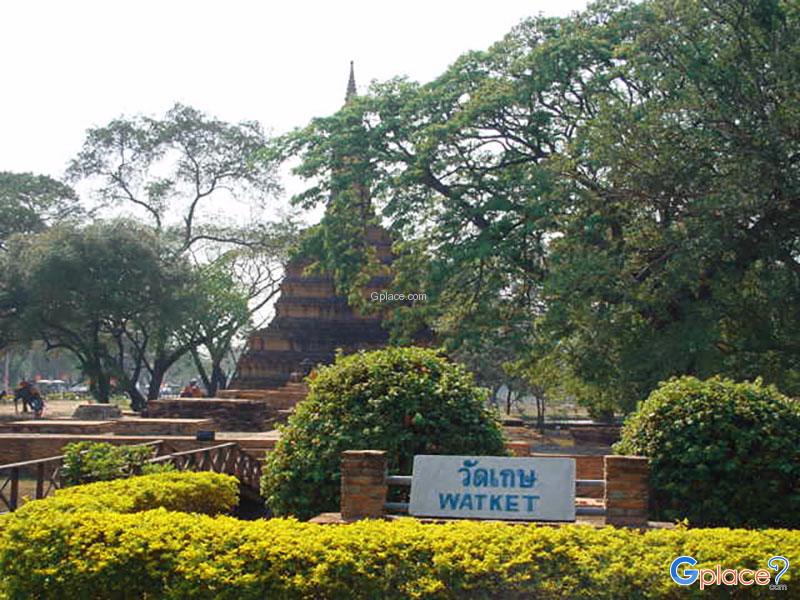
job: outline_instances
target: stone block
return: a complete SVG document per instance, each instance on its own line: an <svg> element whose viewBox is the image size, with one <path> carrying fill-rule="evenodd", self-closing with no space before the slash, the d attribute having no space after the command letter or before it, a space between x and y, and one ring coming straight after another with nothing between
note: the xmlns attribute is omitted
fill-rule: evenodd
<svg viewBox="0 0 800 600"><path fill-rule="evenodd" d="M107 404L80 404L75 410L73 414L73 418L79 420L95 420L102 421L116 419L121 419L123 415L121 410L118 406Z"/></svg>
<svg viewBox="0 0 800 600"><path fill-rule="evenodd" d="M277 411L266 402L258 400L209 398L171 398L149 401L144 417L154 419L162 418L185 419L212 419L214 428L218 431L263 431L272 429L271 425L277 415Z"/></svg>

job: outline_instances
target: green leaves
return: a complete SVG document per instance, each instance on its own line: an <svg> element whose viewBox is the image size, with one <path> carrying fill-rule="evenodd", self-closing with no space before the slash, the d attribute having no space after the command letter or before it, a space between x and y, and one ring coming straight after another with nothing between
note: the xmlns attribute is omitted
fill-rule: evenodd
<svg viewBox="0 0 800 600"><path fill-rule="evenodd" d="M305 205L330 201L328 214L315 234L318 263L335 274L341 291L350 292L364 282L370 261L364 249L346 244L359 236L363 198L346 192L355 183L369 190L376 212L392 223L397 243L396 280L427 292L427 303L399 309L388 322L402 340L411 324L426 323L446 346L486 354L500 342L526 364L534 382L557 393L575 394L597 414L629 411L662 380L675 374L762 376L793 394L800 389L799 315L784 308L800 301L798 135L800 116L800 20L795 3L777 0L757 3L653 0L637 3L607 2L567 18L532 18L487 50L466 53L436 79L423 85L399 79L377 84L334 115L290 135L285 147L303 159L297 173L319 181L298 199ZM341 157L355 156L352 171Z"/></svg>
<svg viewBox="0 0 800 600"><path fill-rule="evenodd" d="M40 232L53 225L61 223L78 221L85 215L76 194L69 186L47 176L22 173L0 172L0 213L3 217L0 221L0 249L4 249L9 237L15 234L28 235Z"/></svg>
<svg viewBox="0 0 800 600"><path fill-rule="evenodd" d="M163 346L171 335L185 325L197 293L193 273L186 262L167 254L161 240L149 229L130 221L97 222L82 228L60 227L29 238L16 238L9 247L3 267L4 278L8 286L9 323L19 340L43 339L48 348L64 348L75 356L85 373L93 382L95 392L102 401L107 401L112 376L125 387L132 386L139 378L135 367L129 372L131 361L141 369L142 353L148 341Z"/></svg>
<svg viewBox="0 0 800 600"><path fill-rule="evenodd" d="M146 461L152 457L152 448L148 446L116 446L110 443L88 442L75 442L64 447L64 463L60 475L62 482L64 486L72 486L100 481L108 481L116 479L129 477L141 473Z"/></svg>
<svg viewBox="0 0 800 600"><path fill-rule="evenodd" d="M277 514L309 518L321 512L337 510L339 499L340 455L342 451L360 448L387 450L391 474L410 474L415 453L454 454L462 453L504 455L505 451L502 432L495 414L486 408L486 391L475 387L470 375L460 366L446 360L435 350L409 347L387 349L338 357L333 365L320 368L309 382L309 396L297 406L274 451L268 454L262 488L268 506Z"/></svg>
<svg viewBox="0 0 800 600"><path fill-rule="evenodd" d="M655 518L671 520L686 518L694 525L797 527L800 505L800 404L759 381L752 383L738 383L717 377L702 381L690 376L666 382L653 392L627 420L615 452L649 456L651 469L651 495Z"/></svg>
<svg viewBox="0 0 800 600"><path fill-rule="evenodd" d="M263 203L280 191L274 164L262 156L267 139L258 123L249 121L232 124L213 118L190 106L176 104L160 119L142 116L120 117L101 127L90 129L80 153L70 164L68 174L74 180L86 180L95 185L94 191L99 199L109 205L125 204L131 209L142 211L156 229L170 229L185 251L206 239L196 231L211 222L203 217L210 205L247 198L252 207L263 208Z"/></svg>
<svg viewBox="0 0 800 600"><path fill-rule="evenodd" d="M5 591L11 598L133 598L243 600L300 598L404 600L410 598L569 598L573 600L700 598L720 596L696 585L680 590L669 576L669 565L677 556L690 555L698 560L697 568L714 570L716 564L732 569L766 568L766 558L780 553L793 564L800 558L800 532L783 530L690 529L685 526L640 532L636 529L566 525L550 527L461 520L442 524L420 522L414 519L366 520L338 527L275 518L244 521L214 514L210 500L194 509L207 515L180 513L180 502L196 506L199 497L218 501L236 493L235 479L208 473L180 473L185 482L154 479L138 486L117 487L117 492L143 496L142 491L158 492L143 508L164 506L168 509L134 513L117 501L113 511L64 513L50 500L30 503L5 520L0 536L0 563ZM768 586L751 586L745 593L748 598L773 598ZM781 580L791 590L797 583L796 571L791 568ZM21 515L28 507L52 504L29 519Z"/></svg>

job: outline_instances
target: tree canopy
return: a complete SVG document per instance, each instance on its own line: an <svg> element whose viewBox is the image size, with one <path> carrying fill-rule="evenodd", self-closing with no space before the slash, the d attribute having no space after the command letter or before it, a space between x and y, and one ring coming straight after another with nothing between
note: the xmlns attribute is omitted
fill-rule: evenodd
<svg viewBox="0 0 800 600"><path fill-rule="evenodd" d="M259 124L251 121L234 124L221 121L187 105L177 104L160 119L141 115L114 119L106 125L88 130L83 147L69 167L68 174L72 180L86 180L94 184L97 197L107 204L136 210L158 230L169 230L183 251L205 241L228 241L232 233L220 224L220 209L227 203L241 201L256 208L264 208L264 202L280 190L273 162L254 159L268 141ZM219 209L209 215L209 204Z"/></svg>
<svg viewBox="0 0 800 600"><path fill-rule="evenodd" d="M4 248L10 236L16 234L29 234L39 232L50 226L61 222L78 220L83 216L84 211L74 190L67 185L48 176L23 173L0 172L0 213L3 217L0 221L0 249Z"/></svg>
<svg viewBox="0 0 800 600"><path fill-rule="evenodd" d="M228 375L222 365L231 360L234 347L252 323L252 319L277 293L284 261L297 233L293 217L267 208L280 190L275 162L259 156L268 139L257 122L227 123L191 107L177 104L162 117L124 116L88 131L84 145L67 170L71 180L84 182L101 208L130 213L157 240L166 261L172 256L177 264L188 264L195 277L180 319L148 320L126 335L149 379L148 398L156 398L167 370L183 356L191 355L209 395L226 384ZM237 204L247 219L229 218L231 204Z"/></svg>
<svg viewBox="0 0 800 600"><path fill-rule="evenodd" d="M453 355L476 361L496 388L503 373L526 380L538 392L575 396L597 415L629 410L661 381L675 375L761 377L791 395L800 392L800 284L800 18L800 6L789 0L643 0L603 0L567 17L535 17L522 22L489 49L464 53L436 79L422 84L400 77L373 84L364 96L351 96L341 110L278 138L268 138L256 122L226 123L179 103L161 117L121 117L91 131L69 170L70 180L89 186L102 207L121 206L148 226L146 238L176 265L187 265L193 282L175 297L192 306L191 335L180 324L143 320L125 337L155 386L178 357L192 354L209 391L225 383L221 363L254 315L277 294L281 271L298 232L294 219L263 208L280 191L276 169L287 159L300 158L295 172L311 183L294 200L300 207L326 206L321 224L306 231L299 249L335 278L336 289L364 308L363 287L385 270L365 240L367 226L385 224L396 239L393 286L400 291L425 293L427 301L394 306L387 320L396 341L408 341L420 327L429 327ZM61 234L45 231L81 210L70 187L45 177L0 174L0 207L12 217L0 224L0 246L39 269L32 249ZM8 339L16 292L1 281L0 336ZM240 202L253 218L243 223L224 218L228 202ZM38 237L35 243L14 242L13 232ZM17 271L22 290L32 282Z"/></svg>
<svg viewBox="0 0 800 600"><path fill-rule="evenodd" d="M162 246L149 230L128 221L98 222L81 228L59 227L34 236L15 238L2 258L4 279L2 305L15 317L11 320L17 339L25 341L42 339L49 349L62 348L73 354L92 383L99 399L107 402L112 378L118 380L124 385L137 383L137 370L142 368L141 357L130 343L130 336L165 335L167 327L172 331L181 326L186 304L190 302L190 276L186 263L164 260Z"/></svg>
<svg viewBox="0 0 800 600"><path fill-rule="evenodd" d="M416 311L452 349L484 339L512 346L530 377L551 390L567 390L601 409L628 410L663 379L679 374L761 376L792 394L798 390L798 314L794 310L800 289L797 218L800 156L797 131L800 114L800 23L797 3L779 0L745 3L734 0L651 0L639 3L598 2L581 13L562 18L538 17L525 21L488 50L468 52L431 83L420 84L401 78L373 84L368 94L350 100L337 115L317 120L281 139L276 151L302 156L297 172L315 182L295 200L306 206L328 201L339 185L337 159L357 149L360 185L366 186L380 216L398 235L397 283L429 294L426 306L402 307L391 324L401 330ZM345 226L363 213L363 201L344 197L325 237L347 237ZM358 285L356 273L370 269L368 257L329 255L340 264L340 285Z"/></svg>
<svg viewBox="0 0 800 600"><path fill-rule="evenodd" d="M292 215L266 206L280 192L275 162L259 156L268 139L257 122L228 123L178 103L161 118L144 116L120 117L88 131L84 145L68 168L68 180L79 183L93 201L93 223L82 227L83 205L70 186L43 175L0 173L0 207L5 218L0 225L0 249L5 249L0 280L0 343L43 341L48 349L62 348L75 355L101 401L108 399L111 380L131 396L134 409L144 406L145 398L157 398L168 370L185 356L192 359L210 395L227 383L226 365L235 363L234 350L253 323L253 317L275 297L297 228ZM239 203L242 218L228 218L231 203ZM121 213L127 217L102 221L101 216Z"/></svg>

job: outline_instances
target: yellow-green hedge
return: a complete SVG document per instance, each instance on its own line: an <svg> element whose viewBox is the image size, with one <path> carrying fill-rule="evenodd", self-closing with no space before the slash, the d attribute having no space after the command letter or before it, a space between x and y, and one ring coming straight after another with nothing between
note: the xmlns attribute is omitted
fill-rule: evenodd
<svg viewBox="0 0 800 600"><path fill-rule="evenodd" d="M46 499L26 503L15 513L17 517L40 515L44 518L54 512L103 511L118 513L133 513L159 508L176 511L215 514L230 512L238 503L238 480L232 476L208 472L168 472L80 485L57 490L54 495Z"/></svg>
<svg viewBox="0 0 800 600"><path fill-rule="evenodd" d="M793 566L780 582L789 585L783 598L797 597L795 566L800 564L800 531L711 529L638 531L580 526L554 528L474 522L428 525L408 519L392 522L365 522L344 526L326 526L281 519L245 522L227 516L213 517L156 510L135 514L115 514L106 512L42 513L36 518L7 518L0 541L0 568L8 598L160 598L268 599L329 598L497 598L620 599L701 597L697 584L688 589L679 588L668 576L671 560L688 553L699 561L697 568L713 567L718 561L725 567L766 568L766 560L777 553L788 558ZM766 587L738 589L743 597L776 597ZM702 597L718 597L713 589Z"/></svg>

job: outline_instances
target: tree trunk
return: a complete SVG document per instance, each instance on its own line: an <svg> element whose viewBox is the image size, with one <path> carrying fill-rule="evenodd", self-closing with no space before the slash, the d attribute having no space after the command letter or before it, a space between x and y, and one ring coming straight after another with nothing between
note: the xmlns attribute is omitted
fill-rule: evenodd
<svg viewBox="0 0 800 600"><path fill-rule="evenodd" d="M168 371L182 355L190 349L173 352L172 354L159 356L153 360L152 370L150 372L151 377L148 389L148 400L154 400L158 398L162 384Z"/></svg>
<svg viewBox="0 0 800 600"><path fill-rule="evenodd" d="M141 374L143 366L143 360L141 356L136 359L134 368L130 377L126 377L125 382L125 390L131 400L131 406L132 410L139 412L145 409L147 404L147 400L138 388L137 384L138 384Z"/></svg>
<svg viewBox="0 0 800 600"><path fill-rule="evenodd" d="M147 400L157 400L159 397L161 388L165 374L165 371L154 368L148 386Z"/></svg>
<svg viewBox="0 0 800 600"><path fill-rule="evenodd" d="M537 426L541 434L544 434L545 430L544 423L545 425L545 397L541 394L536 394L537 423Z"/></svg>
<svg viewBox="0 0 800 600"><path fill-rule="evenodd" d="M131 400L131 406L132 410L139 412L145 409L147 405L147 400L137 387L135 381L128 384L126 391Z"/></svg>
<svg viewBox="0 0 800 600"><path fill-rule="evenodd" d="M213 372L211 378L209 376L202 362L198 349L196 347L191 349L191 354L196 368L209 397L213 397L216 392L212 382L213 376Z"/></svg>
<svg viewBox="0 0 800 600"><path fill-rule="evenodd" d="M500 406L498 395L499 390L501 386L494 385L491 390L490 402L495 409L499 410Z"/></svg>
<svg viewBox="0 0 800 600"><path fill-rule="evenodd" d="M221 366L221 359L215 359L212 365L211 387L209 390L209 397L215 396L216 392L221 389L225 389L227 385L227 376Z"/></svg>
<svg viewBox="0 0 800 600"><path fill-rule="evenodd" d="M221 365L224 358L225 351L216 353L211 351L211 373L209 374L204 366L198 350L195 348L191 350L192 358L201 380L206 390L208 397L215 397L218 390L227 388L227 376Z"/></svg>
<svg viewBox="0 0 800 600"><path fill-rule="evenodd" d="M94 394L98 403L108 404L110 399L110 376L102 371L96 373L93 379L95 383Z"/></svg>
<svg viewBox="0 0 800 600"><path fill-rule="evenodd" d="M511 412L512 395L512 391L510 387L507 387L506 406L506 414L510 416Z"/></svg>
<svg viewBox="0 0 800 600"><path fill-rule="evenodd" d="M160 357L154 359L152 369L150 373L151 377L148 388L147 400L154 400L158 399L163 381L169 368L172 364L172 362L167 361Z"/></svg>

